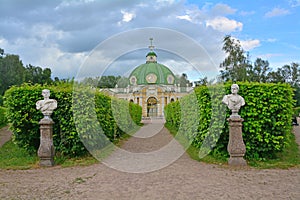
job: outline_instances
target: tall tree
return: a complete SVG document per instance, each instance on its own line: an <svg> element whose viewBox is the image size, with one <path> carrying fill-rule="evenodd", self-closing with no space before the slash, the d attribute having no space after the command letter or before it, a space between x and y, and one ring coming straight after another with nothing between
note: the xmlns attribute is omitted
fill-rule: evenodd
<svg viewBox="0 0 300 200"><path fill-rule="evenodd" d="M178 78L180 86L181 87L186 87L187 85L190 86L191 84L189 80L188 81L188 77L186 73L182 73L182 75Z"/></svg>
<svg viewBox="0 0 300 200"><path fill-rule="evenodd" d="M26 82L37 83L41 84L50 83L52 82L51 75L51 69L47 68L43 69L42 68L37 66L37 67L30 64L26 66L24 76L24 81Z"/></svg>
<svg viewBox="0 0 300 200"><path fill-rule="evenodd" d="M267 60L262 60L261 58L257 58L255 62L254 61L254 66L250 65L249 66L247 74L248 74L248 81L261 82L267 82L268 78L268 74L270 70L269 63Z"/></svg>
<svg viewBox="0 0 300 200"><path fill-rule="evenodd" d="M280 68L277 68L277 71L273 71L268 74L268 81L277 83L278 82L287 83L291 84L292 87L296 86L300 84L300 68L298 63L291 63L291 65L285 65Z"/></svg>
<svg viewBox="0 0 300 200"><path fill-rule="evenodd" d="M294 86L298 86L299 88L300 84L299 86L300 82L300 70L299 63L294 63L294 62L290 64L291 68L291 85Z"/></svg>
<svg viewBox="0 0 300 200"><path fill-rule="evenodd" d="M204 86L208 84L208 78L206 75L203 79L202 77L198 79L200 80L198 81L194 81L195 86L203 86L204 84Z"/></svg>
<svg viewBox="0 0 300 200"><path fill-rule="evenodd" d="M0 48L0 96L4 94L4 93L10 86L15 85L19 85L25 82L38 83L42 84L46 83L50 83L52 82L51 75L51 70L48 68L42 69L41 67L37 67L30 65L24 67L23 64L18 55L8 54L5 53L3 49Z"/></svg>
<svg viewBox="0 0 300 200"><path fill-rule="evenodd" d="M5 54L3 49L1 49L0 54L1 54L0 59L0 78L1 82L0 87L0 95L3 95L7 88L8 89L10 86L15 85L19 85L23 83L23 74L25 69L24 68L21 60L20 60L18 55L13 55Z"/></svg>
<svg viewBox="0 0 300 200"><path fill-rule="evenodd" d="M98 83L98 87L101 88L114 88L117 84L118 80L122 77L118 76L114 76L111 75L107 76L101 76L101 77Z"/></svg>
<svg viewBox="0 0 300 200"><path fill-rule="evenodd" d="M227 55L227 56L224 61L220 64L221 69L222 67L221 74L221 79L225 81L231 80L234 81L243 81L247 80L247 68L249 64L248 57L246 53L242 48L239 40L235 39L228 35L224 37L222 50L224 50Z"/></svg>

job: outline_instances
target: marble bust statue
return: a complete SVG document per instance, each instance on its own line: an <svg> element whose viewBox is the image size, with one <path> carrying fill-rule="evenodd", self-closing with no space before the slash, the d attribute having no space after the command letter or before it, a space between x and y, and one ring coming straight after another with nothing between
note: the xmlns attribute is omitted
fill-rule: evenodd
<svg viewBox="0 0 300 200"><path fill-rule="evenodd" d="M40 100L36 102L36 109L41 110L42 114L43 112L44 118L50 118L51 114L52 114L53 110L57 108L57 101L54 99L49 99L50 95L50 90L46 89L45 89L43 90L42 91L42 96L45 98L42 100Z"/></svg>
<svg viewBox="0 0 300 200"><path fill-rule="evenodd" d="M236 84L232 84L231 87L231 93L233 94L225 95L223 98L222 102L227 105L228 108L232 111L232 115L230 116L239 116L238 113L239 109L240 111L241 106L244 106L245 104L244 98L241 96L237 94L239 89L239 86Z"/></svg>

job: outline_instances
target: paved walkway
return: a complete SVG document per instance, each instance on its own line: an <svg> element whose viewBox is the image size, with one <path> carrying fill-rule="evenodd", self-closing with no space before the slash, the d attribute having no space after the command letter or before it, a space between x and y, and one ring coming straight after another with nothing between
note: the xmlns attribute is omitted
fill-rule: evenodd
<svg viewBox="0 0 300 200"><path fill-rule="evenodd" d="M293 199L298 200L300 196L300 168L284 170L275 169L265 170L254 169L249 167L241 169L232 169L226 166L222 166L200 163L189 158L188 154L184 153L173 162L158 169L150 170L147 168L149 172L142 173L141 166L145 166L144 161L140 161L134 160L134 165L120 167L122 170L117 170L107 164L102 163L84 167L61 168L59 165L51 168L42 168L27 170L0 170L0 199L117 199L203 199L207 200L224 199L232 200L249 199L273 199L271 200ZM133 137L124 143L120 151L124 151L141 154L158 151L170 143L174 139L164 127L162 123L157 123L153 122L145 126L136 135L140 137ZM119 157L119 149L111 157L107 158L121 163L125 160ZM150 158L155 160L151 167L155 166L156 161L160 165L160 160L165 157L158 154L158 158ZM125 172L127 170L132 170L135 165L137 171L133 173ZM159 130L159 133L153 135L153 129ZM178 147L174 144L176 152Z"/></svg>

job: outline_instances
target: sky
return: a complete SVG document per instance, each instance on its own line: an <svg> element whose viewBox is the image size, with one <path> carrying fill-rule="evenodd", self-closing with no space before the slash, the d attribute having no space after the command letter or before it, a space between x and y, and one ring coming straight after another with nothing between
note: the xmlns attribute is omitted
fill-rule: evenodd
<svg viewBox="0 0 300 200"><path fill-rule="evenodd" d="M49 0L45 1L35 0L0 0L0 48L4 49L6 53L19 55L24 65L30 64L51 69L53 77L66 78L78 77L84 74L96 76L107 75L128 75L136 66L145 63L145 56L149 50L150 43L149 38L153 38L154 51L158 54L158 62L167 66L177 74L186 73L191 81L206 76L213 78L219 72L219 65L224 59L226 55L222 50L222 41L226 35L230 35L240 41L244 50L249 52L250 60L254 62L258 57L269 61L272 70L293 62L300 63L300 0L258 0L254 1L226 0L221 1L217 0L198 1L194 0L127 0Z"/></svg>

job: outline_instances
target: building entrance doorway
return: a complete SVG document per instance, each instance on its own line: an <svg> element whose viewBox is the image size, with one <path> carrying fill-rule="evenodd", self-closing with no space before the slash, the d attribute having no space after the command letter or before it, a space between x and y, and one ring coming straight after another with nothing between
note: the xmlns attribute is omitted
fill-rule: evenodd
<svg viewBox="0 0 300 200"><path fill-rule="evenodd" d="M147 117L157 117L158 112L157 109L157 103L158 103L156 98L154 97L149 97L147 101Z"/></svg>

